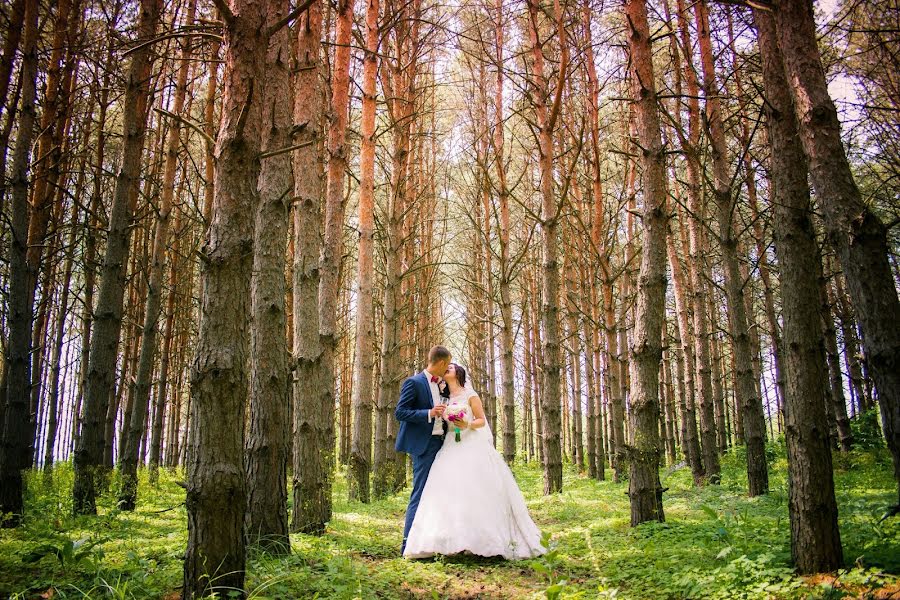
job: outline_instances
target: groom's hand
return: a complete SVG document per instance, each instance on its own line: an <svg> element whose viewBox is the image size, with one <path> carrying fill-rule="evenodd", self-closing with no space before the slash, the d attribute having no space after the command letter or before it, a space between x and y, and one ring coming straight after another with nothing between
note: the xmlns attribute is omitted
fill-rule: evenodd
<svg viewBox="0 0 900 600"><path fill-rule="evenodd" d="M433 418L442 416L444 411L445 411L446 407L445 405L436 405L429 411L429 416Z"/></svg>

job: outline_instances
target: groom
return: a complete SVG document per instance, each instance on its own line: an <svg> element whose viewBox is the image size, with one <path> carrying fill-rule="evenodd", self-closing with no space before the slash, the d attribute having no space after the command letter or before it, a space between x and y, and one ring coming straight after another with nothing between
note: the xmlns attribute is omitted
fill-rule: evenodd
<svg viewBox="0 0 900 600"><path fill-rule="evenodd" d="M403 554L407 540L431 466L442 445L446 430L446 425L441 417L445 409L441 399L442 392L438 384L448 369L452 358L448 348L438 345L430 349L427 368L419 373L406 379L403 383L394 415L400 423L395 449L410 454L413 466L413 487L407 510L401 552Z"/></svg>

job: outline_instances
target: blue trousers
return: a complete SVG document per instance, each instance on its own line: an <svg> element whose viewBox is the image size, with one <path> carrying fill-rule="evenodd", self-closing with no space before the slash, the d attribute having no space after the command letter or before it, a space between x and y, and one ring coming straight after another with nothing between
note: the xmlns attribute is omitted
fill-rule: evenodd
<svg viewBox="0 0 900 600"><path fill-rule="evenodd" d="M401 556L405 548L406 542L412 525L429 472L437 454L443 443L442 437L433 435L430 440L423 455L412 455L413 475L413 487L406 513L403 541L401 549Z"/></svg>

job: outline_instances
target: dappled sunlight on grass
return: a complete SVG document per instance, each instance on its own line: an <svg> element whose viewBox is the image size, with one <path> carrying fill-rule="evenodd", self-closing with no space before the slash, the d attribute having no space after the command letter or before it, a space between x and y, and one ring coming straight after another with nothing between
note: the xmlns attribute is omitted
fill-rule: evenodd
<svg viewBox="0 0 900 600"><path fill-rule="evenodd" d="M340 470L335 473L334 500L335 515L323 537L291 534L292 555L284 557L252 552L248 559L247 588L252 598L542 598L551 584L565 598L619 597L624 598L751 598L834 597L829 585L855 592L896 585L900 569L900 519L880 519L895 496L888 455L883 449L835 456L835 472L842 538L848 566L858 565L833 577L805 579L794 576L790 568L786 467L782 447L771 449L771 494L749 499L741 449L724 456L722 485L693 488L689 469L662 470L667 521L631 528L626 483L596 482L566 466L563 494L542 497L542 475L537 464L516 464L514 472L536 524L551 540L552 554L537 560L514 562L463 555L410 562L398 556L409 489L366 505L347 500L346 474ZM177 598L187 531L181 473L161 471L158 486L149 485L146 472L141 472L138 510L127 514L115 509L116 478L110 479L110 492L100 498L98 517L71 517L71 465L59 465L50 487L44 486L41 474L29 474L28 516L24 527L0 532L0 592L35 598L53 588L56 598Z"/></svg>

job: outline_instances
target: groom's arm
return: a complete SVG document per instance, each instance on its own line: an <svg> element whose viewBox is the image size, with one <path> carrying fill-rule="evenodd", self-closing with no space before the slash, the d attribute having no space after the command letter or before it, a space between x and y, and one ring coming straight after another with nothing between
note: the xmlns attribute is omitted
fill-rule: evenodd
<svg viewBox="0 0 900 600"><path fill-rule="evenodd" d="M412 407L416 396L415 385L412 379L406 379L402 386L399 399L395 411L395 417L400 421L422 423L426 423L430 422L429 413L431 409L417 409Z"/></svg>

